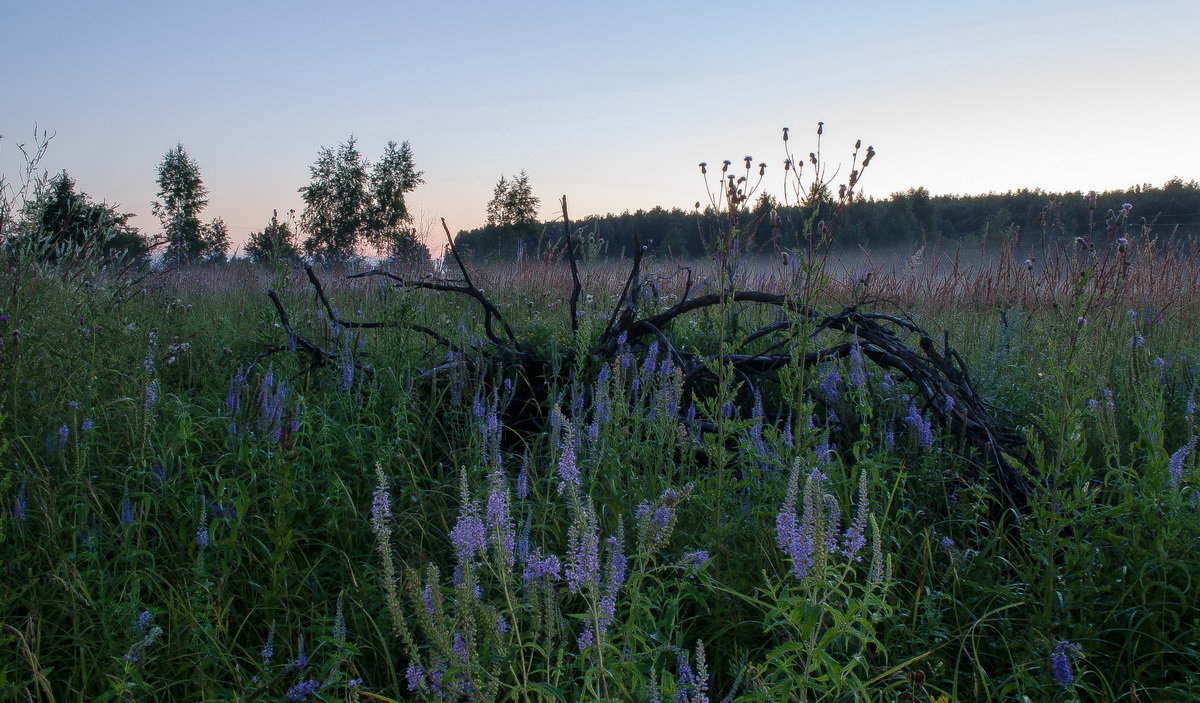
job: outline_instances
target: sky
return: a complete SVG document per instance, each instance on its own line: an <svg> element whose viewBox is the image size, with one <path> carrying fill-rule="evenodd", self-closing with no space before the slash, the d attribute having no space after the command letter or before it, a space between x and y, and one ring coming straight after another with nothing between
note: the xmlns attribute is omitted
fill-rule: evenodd
<svg viewBox="0 0 1200 703"><path fill-rule="evenodd" d="M708 197L697 163L752 158L769 164L763 190L782 193L785 125L798 157L814 149L816 122L824 122L823 158L846 173L856 138L878 152L860 186L865 195L881 198L912 187L963 195L1034 187L1054 191L1104 190L1200 178L1200 3L1195 0L946 2L710 2L393 0L389 2L0 0L0 168L11 181L20 177L20 143L31 143L35 128L54 134L42 166L52 173L66 169L87 194L136 214L134 223L150 234L160 229L152 215L157 164L179 142L198 164L210 197L203 218L222 217L237 244L267 223L273 211L303 210L300 194L319 149L356 137L363 155L375 159L389 140L408 141L426 182L407 197L418 228L436 244L438 217L455 230L480 226L497 179L526 169L544 220L559 216L558 197L566 194L571 217L660 206L689 208Z"/></svg>

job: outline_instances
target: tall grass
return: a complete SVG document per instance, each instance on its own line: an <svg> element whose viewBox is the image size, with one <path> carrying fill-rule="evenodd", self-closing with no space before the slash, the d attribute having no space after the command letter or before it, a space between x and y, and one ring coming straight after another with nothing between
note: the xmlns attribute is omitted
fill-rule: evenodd
<svg viewBox="0 0 1200 703"><path fill-rule="evenodd" d="M927 251L897 267L832 265L818 303L905 311L945 330L1002 419L1024 430L1036 454L1040 490L1016 540L990 522L992 498L956 437L934 436L911 388L854 357L816 369L790 368L759 398L727 375L711 401L687 408L680 373L657 347L622 348L614 359L580 359L538 398L551 412L540 432L502 424L519 378L486 379L458 369L429 378L421 373L445 360L446 350L409 331L341 328L322 314L301 272L230 267L178 271L131 284L100 272L63 278L49 268L10 270L0 307L0 698L16 700L943 700L1184 700L1199 691L1195 460L1195 253L1163 245L1111 249L1045 248L1033 255L1014 244L977 260ZM552 364L602 327L625 275L619 265L588 268L578 336L561 316L570 282L565 267L535 261L479 272L480 283ZM326 288L344 319L413 321L443 332L468 350L483 333L473 310L445 296L326 276ZM312 370L297 353L263 353L287 341L263 292L276 289L305 335L338 352L340 362ZM750 328L753 312L699 316L672 331L677 345L716 353L722 324ZM733 271L747 287L782 290L796 280L781 261ZM662 262L654 306L682 293L678 263Z"/></svg>

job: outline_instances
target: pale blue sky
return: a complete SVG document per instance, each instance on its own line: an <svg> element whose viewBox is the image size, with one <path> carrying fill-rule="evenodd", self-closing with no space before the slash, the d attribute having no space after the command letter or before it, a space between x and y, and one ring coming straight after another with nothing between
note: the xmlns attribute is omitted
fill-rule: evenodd
<svg viewBox="0 0 1200 703"><path fill-rule="evenodd" d="M428 182L409 197L422 225L444 216L454 230L480 225L497 178L526 168L547 219L557 214L557 197L567 193L573 216L663 205L687 207L706 197L696 164L750 156L770 164L766 189L780 192L783 126L792 127L794 151L808 153L816 121L826 122L825 152L831 163L846 163L856 137L878 150L862 190L877 197L918 185L937 193L972 193L1034 187L1056 190L1100 190L1200 176L1200 3L1195 0L992 2L498 2L87 2L0 0L0 65L5 68L0 101L0 164L11 177L17 168L15 143L28 141L35 124L56 134L44 165L52 171L66 168L87 193L138 213L137 225L157 232L150 210L158 160L179 141L198 162L211 195L205 218L222 216L237 240L266 223L272 209L302 208L299 194L318 150L354 134L367 157L377 156L389 139L408 140Z"/></svg>

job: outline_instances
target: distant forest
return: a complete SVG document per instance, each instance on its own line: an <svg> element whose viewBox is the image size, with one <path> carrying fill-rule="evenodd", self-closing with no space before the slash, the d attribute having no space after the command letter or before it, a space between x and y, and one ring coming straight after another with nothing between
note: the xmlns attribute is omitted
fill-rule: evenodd
<svg viewBox="0 0 1200 703"><path fill-rule="evenodd" d="M1190 238L1200 234L1200 183L1175 179L1159 187L1146 185L1094 194L1052 193L1036 189L973 196L947 195L931 196L925 188L915 188L883 199L854 202L838 232L835 248L891 249L926 242L975 245L999 242L1015 227L1027 243L1041 237L1090 237L1098 247L1105 238L1148 236L1164 240L1173 236ZM613 258L629 255L637 241L666 256L693 257L704 255L719 226L728 221L708 207L691 210L659 208L588 217L573 223L573 230L580 233L584 258ZM745 254L797 247L802 240L812 207L785 207L764 192L739 219L740 247ZM456 245L476 259L503 259L521 255L530 256L561 244L562 221L521 225L492 225L457 233ZM1120 214L1125 205L1131 205L1117 233L1105 223Z"/></svg>

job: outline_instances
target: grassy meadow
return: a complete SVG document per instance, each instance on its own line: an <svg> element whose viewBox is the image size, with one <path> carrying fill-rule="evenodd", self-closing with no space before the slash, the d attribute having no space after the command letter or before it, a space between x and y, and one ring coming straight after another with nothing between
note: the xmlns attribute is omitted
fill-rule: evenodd
<svg viewBox="0 0 1200 703"><path fill-rule="evenodd" d="M471 272L540 367L483 363L486 315L470 297L318 271L338 319L409 326L364 329L331 321L301 269L224 265L127 276L16 260L0 278L0 699L16 701L920 701L1171 701L1200 699L1200 530L1195 415L1200 255L1187 247L1143 242L1093 251L1051 243L1032 256L1011 245L974 257L923 249L886 264L858 258L808 288L808 303L833 313L847 305L910 319L958 351L997 422L1027 442L1033 495L1026 512L997 525L997 497L975 450L942 426L907 378L874 366L845 335L795 321L783 339L793 356L849 341L849 355L814 365L788 364L765 379L743 377L714 360L706 393L695 393L669 349L712 359L785 313L778 308L730 304L695 310L661 332L594 354L624 284L628 263L583 264L576 326L570 324L571 271L562 261L485 266ZM731 287L788 293L796 288L796 260L681 265L650 258L639 311L663 310L679 300L688 274L701 292ZM321 364L289 338L266 290L276 290L296 333L322 350Z"/></svg>

